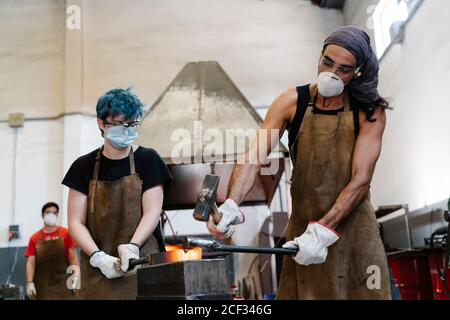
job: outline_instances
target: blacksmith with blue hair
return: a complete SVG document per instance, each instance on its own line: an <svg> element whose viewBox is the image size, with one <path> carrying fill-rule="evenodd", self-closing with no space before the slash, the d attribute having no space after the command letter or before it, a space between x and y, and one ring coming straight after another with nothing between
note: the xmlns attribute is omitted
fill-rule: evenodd
<svg viewBox="0 0 450 320"><path fill-rule="evenodd" d="M101 96L97 103L97 124L105 143L101 147L77 159L71 166L63 180L63 184L70 188L68 200L68 222L70 233L79 245L82 251L80 268L82 272L80 299L135 299L137 295L136 267L129 270L129 260L135 259L165 250L162 235L158 224L162 208L164 187L172 180L171 175L162 159L154 149L142 147L132 143L138 138L138 127L143 114L143 103L130 89L113 89Z"/></svg>

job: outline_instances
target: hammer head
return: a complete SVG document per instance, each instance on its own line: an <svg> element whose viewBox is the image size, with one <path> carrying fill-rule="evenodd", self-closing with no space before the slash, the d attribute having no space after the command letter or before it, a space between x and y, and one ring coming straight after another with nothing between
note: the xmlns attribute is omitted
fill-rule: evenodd
<svg viewBox="0 0 450 320"><path fill-rule="evenodd" d="M199 221L208 221L211 213L213 209L216 202L216 196L220 178L219 176L211 175L206 175L201 189L198 198L194 211L193 218Z"/></svg>

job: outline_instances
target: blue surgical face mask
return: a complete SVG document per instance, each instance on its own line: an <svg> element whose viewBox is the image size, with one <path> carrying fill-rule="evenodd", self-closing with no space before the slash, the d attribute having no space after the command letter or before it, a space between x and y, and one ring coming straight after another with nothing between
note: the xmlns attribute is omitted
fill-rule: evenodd
<svg viewBox="0 0 450 320"><path fill-rule="evenodd" d="M105 135L108 140L115 148L120 149L124 149L131 145L133 141L138 138L138 134L136 128L132 127L116 126L115 127L107 128L106 131L106 135Z"/></svg>

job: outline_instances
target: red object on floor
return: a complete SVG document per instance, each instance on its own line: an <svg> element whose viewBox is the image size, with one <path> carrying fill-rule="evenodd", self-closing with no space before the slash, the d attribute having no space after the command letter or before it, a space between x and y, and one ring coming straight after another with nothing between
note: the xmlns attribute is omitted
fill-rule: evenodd
<svg viewBox="0 0 450 320"><path fill-rule="evenodd" d="M432 288L430 272L428 260L428 254L421 251L412 250L396 254L392 254L388 256L388 262L391 269L393 278L395 279L401 295L402 300L433 300L433 290Z"/></svg>
<svg viewBox="0 0 450 320"><path fill-rule="evenodd" d="M450 300L450 291L449 293L450 285L450 273L447 269L447 279L446 283L440 279L440 275L438 270L442 270L444 265L444 256L441 251L437 252L430 252L429 257L429 268L431 276L432 285L434 300Z"/></svg>

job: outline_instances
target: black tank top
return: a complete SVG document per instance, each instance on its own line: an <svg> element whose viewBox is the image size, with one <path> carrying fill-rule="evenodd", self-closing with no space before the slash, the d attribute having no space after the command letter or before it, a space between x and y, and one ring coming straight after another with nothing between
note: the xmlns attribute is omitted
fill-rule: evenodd
<svg viewBox="0 0 450 320"><path fill-rule="evenodd" d="M289 149L291 149L300 129L301 124L305 113L309 103L311 97L310 92L310 84L296 88L298 95L296 113L292 121L289 126ZM354 100L350 96L350 107L352 111L354 116L355 132L355 137L357 137L359 130L359 112L358 108L354 108L355 104ZM335 110L324 110L317 108L314 104L313 111L314 114L336 115L339 113L344 111L345 107Z"/></svg>

